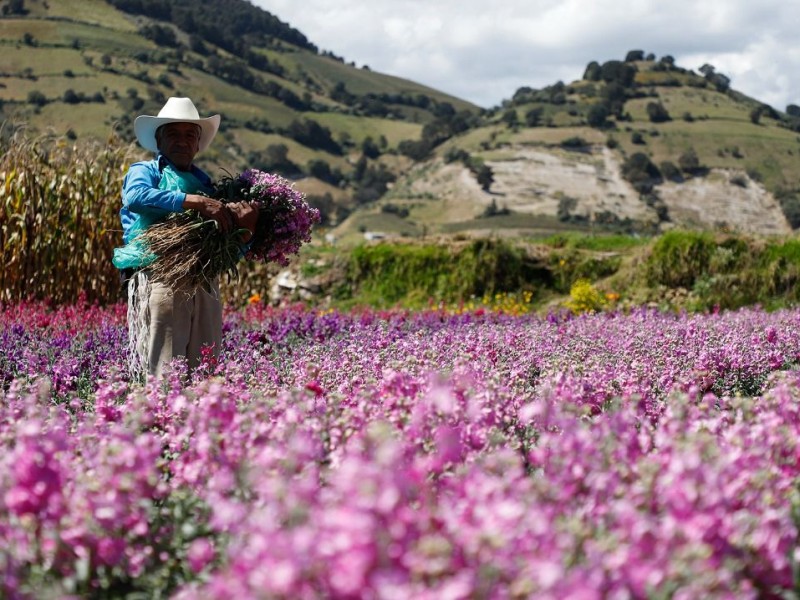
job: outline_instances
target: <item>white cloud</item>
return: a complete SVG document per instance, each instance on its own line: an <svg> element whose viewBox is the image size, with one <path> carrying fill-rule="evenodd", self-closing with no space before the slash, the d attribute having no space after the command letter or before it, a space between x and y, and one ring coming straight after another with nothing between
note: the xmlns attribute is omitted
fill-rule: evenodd
<svg viewBox="0 0 800 600"><path fill-rule="evenodd" d="M416 81L487 107L498 104L523 86L542 87L560 80L567 82L581 77L587 62L623 59L628 50L639 49L659 55L672 54L679 66L695 69L707 62L732 79L732 87L782 110L788 103L800 103L800 39L794 30L800 21L800 4L785 0L707 0L701 3L687 0L503 0L501 4L475 0L307 0L252 0L302 32L318 47L376 70Z"/></svg>

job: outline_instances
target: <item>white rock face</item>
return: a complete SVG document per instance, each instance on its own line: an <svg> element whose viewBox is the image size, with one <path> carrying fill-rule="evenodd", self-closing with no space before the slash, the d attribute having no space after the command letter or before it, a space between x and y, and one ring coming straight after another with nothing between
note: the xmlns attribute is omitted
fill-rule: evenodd
<svg viewBox="0 0 800 600"><path fill-rule="evenodd" d="M596 215L608 211L623 220L627 218L643 224L656 224L658 220L655 209L647 205L629 183L621 177L620 156L604 146L594 146L591 152L583 152L518 146L503 149L503 158L485 161L493 170L494 180L490 192L483 191L471 173L459 163L427 165L424 171L412 173L407 180L395 186L397 197L423 195L442 204L436 218L439 223L466 221L474 218L493 201L500 207L505 207L518 214L557 216L560 204L566 198L573 199L570 214L593 220ZM685 227L732 231L754 234L787 234L792 230L774 196L742 171L713 169L706 176L687 179L684 183L664 182L655 188L669 215L670 221L661 225L665 228Z"/></svg>

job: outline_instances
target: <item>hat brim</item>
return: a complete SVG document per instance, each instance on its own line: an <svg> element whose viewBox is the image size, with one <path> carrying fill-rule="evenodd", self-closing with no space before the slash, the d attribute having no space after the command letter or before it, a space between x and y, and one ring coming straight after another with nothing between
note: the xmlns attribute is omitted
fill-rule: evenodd
<svg viewBox="0 0 800 600"><path fill-rule="evenodd" d="M218 131L220 122L220 115L215 115L205 118L195 119L157 117L146 115L141 115L136 118L134 122L134 130L137 140L141 146L147 150L158 153L158 149L155 134L156 130L161 126L170 123L186 122L197 124L201 129L198 153L204 150L208 147Z"/></svg>

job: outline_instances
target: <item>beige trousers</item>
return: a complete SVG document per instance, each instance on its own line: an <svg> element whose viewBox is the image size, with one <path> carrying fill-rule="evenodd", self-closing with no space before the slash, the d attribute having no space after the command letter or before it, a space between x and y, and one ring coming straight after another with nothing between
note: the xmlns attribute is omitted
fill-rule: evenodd
<svg viewBox="0 0 800 600"><path fill-rule="evenodd" d="M209 285L192 290L174 289L167 285L149 280L146 270L136 273L129 285L134 286L142 293L133 290L129 296L129 303L135 303L137 295L140 306L132 308L129 304L129 324L132 336L138 335L132 331L135 326L139 327L137 350L138 356L132 358L139 361L149 374L160 377L166 364L178 357L186 357L190 372L201 364L202 349L210 347L214 358L219 356L222 340L222 307L217 279ZM139 314L132 322L130 314Z"/></svg>

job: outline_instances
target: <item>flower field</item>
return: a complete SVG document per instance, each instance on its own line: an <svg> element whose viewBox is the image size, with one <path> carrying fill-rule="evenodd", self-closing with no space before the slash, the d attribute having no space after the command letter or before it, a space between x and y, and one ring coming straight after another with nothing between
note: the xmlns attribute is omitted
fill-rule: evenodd
<svg viewBox="0 0 800 600"><path fill-rule="evenodd" d="M715 314L670 314L642 309L623 314L533 316L492 312L322 312L300 307L273 309L258 303L226 314L222 355L189 378L179 363L165 381L138 385L127 381L125 307L78 304L57 308L25 303L4 306L0 323L0 598L265 598L788 598L798 589L798 485L800 473L800 311L745 309Z"/></svg>

